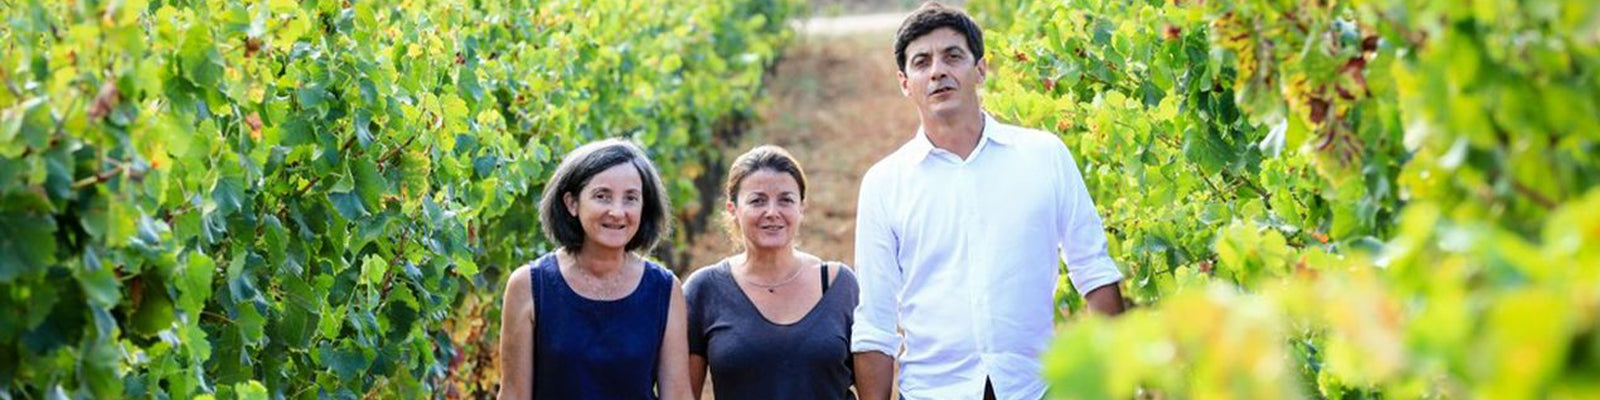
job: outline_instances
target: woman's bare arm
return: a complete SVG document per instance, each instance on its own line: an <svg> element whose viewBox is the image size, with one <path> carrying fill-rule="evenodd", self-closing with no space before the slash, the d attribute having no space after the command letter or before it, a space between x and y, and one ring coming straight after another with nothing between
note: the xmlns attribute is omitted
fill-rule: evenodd
<svg viewBox="0 0 1600 400"><path fill-rule="evenodd" d="M666 329L663 335L658 372L659 389L663 400L687 400L695 398L691 392L687 335L687 312L686 301L678 279L674 277Z"/></svg>
<svg viewBox="0 0 1600 400"><path fill-rule="evenodd" d="M708 364L706 359L700 355L690 354L689 358L690 388L694 400L699 400L703 393L705 380L706 382Z"/></svg>
<svg viewBox="0 0 1600 400"><path fill-rule="evenodd" d="M499 342L501 381L499 399L504 400L533 399L533 375L534 346L533 339L535 319L529 266L514 271L507 283L502 306L502 318Z"/></svg>

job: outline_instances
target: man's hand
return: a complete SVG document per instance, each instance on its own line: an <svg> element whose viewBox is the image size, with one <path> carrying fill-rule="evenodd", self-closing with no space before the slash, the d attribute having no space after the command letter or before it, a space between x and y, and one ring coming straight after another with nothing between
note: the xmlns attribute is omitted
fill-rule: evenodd
<svg viewBox="0 0 1600 400"><path fill-rule="evenodd" d="M1120 315L1123 311L1123 298L1120 292L1120 282L1102 286L1091 291L1084 296L1090 310L1106 315L1111 316ZM856 358L859 372L860 358L859 353Z"/></svg>
<svg viewBox="0 0 1600 400"><path fill-rule="evenodd" d="M891 356L875 351L854 353L853 358L856 390L861 400L891 400L892 383L894 379L894 360Z"/></svg>

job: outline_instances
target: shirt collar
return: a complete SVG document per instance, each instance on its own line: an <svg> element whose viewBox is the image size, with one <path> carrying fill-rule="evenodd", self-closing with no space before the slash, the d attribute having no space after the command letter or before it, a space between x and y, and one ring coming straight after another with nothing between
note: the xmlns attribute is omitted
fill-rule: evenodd
<svg viewBox="0 0 1600 400"><path fill-rule="evenodd" d="M1000 124L986 112L982 112L984 123L978 144L974 149L974 155L983 147L986 141L992 141L997 144L1004 145L1011 145L1015 139L1015 133L1007 126ZM910 144L912 151L922 159L933 153L936 148L924 131L920 125Z"/></svg>

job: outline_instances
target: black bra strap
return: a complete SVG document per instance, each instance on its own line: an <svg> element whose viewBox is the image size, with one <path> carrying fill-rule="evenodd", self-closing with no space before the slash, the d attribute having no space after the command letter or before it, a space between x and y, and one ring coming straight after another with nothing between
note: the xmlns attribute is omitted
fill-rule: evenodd
<svg viewBox="0 0 1600 400"><path fill-rule="evenodd" d="M829 287L829 277L828 264L823 262L821 270L821 278L822 292L825 294Z"/></svg>

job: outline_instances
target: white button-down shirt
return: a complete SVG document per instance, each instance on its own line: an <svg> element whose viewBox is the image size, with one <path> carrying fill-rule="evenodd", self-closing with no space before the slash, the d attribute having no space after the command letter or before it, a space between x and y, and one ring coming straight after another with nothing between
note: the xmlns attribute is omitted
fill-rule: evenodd
<svg viewBox="0 0 1600 400"><path fill-rule="evenodd" d="M923 132L872 167L863 178L859 196L855 249L860 291L851 340L851 352L878 352L896 356L900 366L899 390L908 400L980 399L987 379L991 381L999 399L1040 399L1047 388L1041 377L1041 357L1053 336L1054 295L1061 259L1065 259L1071 282L1083 294L1123 278L1107 253L1103 227L1070 152L1058 137L1044 132L1002 124L987 116L979 143L966 160L933 145Z"/></svg>

